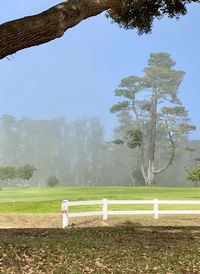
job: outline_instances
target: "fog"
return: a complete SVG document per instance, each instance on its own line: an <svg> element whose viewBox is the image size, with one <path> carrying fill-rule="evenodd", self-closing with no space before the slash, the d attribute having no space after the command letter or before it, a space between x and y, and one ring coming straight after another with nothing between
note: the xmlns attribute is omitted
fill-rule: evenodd
<svg viewBox="0 0 200 274"><path fill-rule="evenodd" d="M113 132L113 137L109 140L105 139L105 133L104 126L100 118L96 117L88 118L84 118L74 121L69 121L65 118L61 117L50 120L35 120L28 118L17 119L10 115L3 115L0 119L0 166L13 166L17 168L27 164L33 165L36 169L32 178L24 184L19 180L15 179L1 182L2 185L13 186L45 186L48 178L55 175L59 180L60 186L98 186L115 185L136 186L144 184L138 164L138 153L137 149L130 149L124 145L119 145L112 143L116 134L116 128ZM196 160L200 155L200 141L190 141L186 138L182 141L182 145L177 151L173 164L164 172L156 178L156 184L160 186L193 186L193 183L186 180L188 170L196 167ZM159 153L157 157L157 161L165 161L169 154L164 147Z"/></svg>

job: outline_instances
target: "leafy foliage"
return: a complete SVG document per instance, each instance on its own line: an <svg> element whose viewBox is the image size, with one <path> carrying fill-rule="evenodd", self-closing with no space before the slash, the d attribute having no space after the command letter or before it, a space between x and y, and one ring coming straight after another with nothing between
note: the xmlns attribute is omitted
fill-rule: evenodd
<svg viewBox="0 0 200 274"><path fill-rule="evenodd" d="M197 168L195 169L190 172L189 173L187 179L192 181L193 182L200 182L200 168Z"/></svg>
<svg viewBox="0 0 200 274"><path fill-rule="evenodd" d="M20 180L25 180L27 181L31 179L33 175L36 170L36 169L33 165L27 164L23 166L19 168L18 167L17 174L17 178L22 179Z"/></svg>
<svg viewBox="0 0 200 274"><path fill-rule="evenodd" d="M127 101L122 101L124 102L119 102L118 104L111 106L113 107L109 110L113 113L114 113L120 110L126 110L128 108L129 104L129 102Z"/></svg>
<svg viewBox="0 0 200 274"><path fill-rule="evenodd" d="M126 134L126 138L125 136L126 140L127 146L131 149L138 147L136 146L141 146L142 142L142 131L138 129L131 129L133 130L129 130Z"/></svg>
<svg viewBox="0 0 200 274"><path fill-rule="evenodd" d="M157 19L161 19L162 17L167 16L170 18L174 18L178 19L181 15L185 15L187 12L187 3L199 3L199 0L140 0L121 0L122 4L121 10L117 12L109 11L107 16L112 18L113 21L117 23L122 27L126 29L132 29L136 28L140 34L145 33L151 32L152 28L153 21L157 18Z"/></svg>
<svg viewBox="0 0 200 274"><path fill-rule="evenodd" d="M1 166L0 169L0 181L7 181L17 179L25 180L27 181L31 179L33 175L33 174L36 170L37 169L33 166L28 164L23 166L22 167L16 168L13 166Z"/></svg>
<svg viewBox="0 0 200 274"><path fill-rule="evenodd" d="M185 73L182 71L173 69L176 63L167 52L151 53L148 60L148 64L144 69L144 77L130 76L122 79L118 89L117 88L114 95L123 99L111 108L111 112L118 114L120 125L116 137L122 140L121 143L125 144L132 149L138 147L140 148L140 153L138 156L140 160L140 167L145 181L147 185L151 185L155 180L155 175L167 169L172 163L174 159L176 149L178 145L195 127L190 124L188 113L182 104L178 96L178 90ZM156 154L161 148L166 151L166 147L168 148L169 160L165 162L161 168Z"/></svg>
<svg viewBox="0 0 200 274"><path fill-rule="evenodd" d="M7 167L0 167L0 181L4 181L11 180L16 178L16 171L15 167L9 166L5 166Z"/></svg>
<svg viewBox="0 0 200 274"><path fill-rule="evenodd" d="M47 185L50 187L54 187L58 185L59 183L59 179L54 175L52 176L50 176L47 180Z"/></svg>
<svg viewBox="0 0 200 274"><path fill-rule="evenodd" d="M113 143L119 145L119 144L123 144L125 143L121 140L123 139L117 139L113 141Z"/></svg>
<svg viewBox="0 0 200 274"><path fill-rule="evenodd" d="M138 147L136 146L141 146L142 138L141 139L142 135L142 131L141 131L137 129L130 129L132 130L128 130L125 134L125 141L124 141L121 139L117 139L113 141L113 143L118 145L121 144L125 144L131 149Z"/></svg>

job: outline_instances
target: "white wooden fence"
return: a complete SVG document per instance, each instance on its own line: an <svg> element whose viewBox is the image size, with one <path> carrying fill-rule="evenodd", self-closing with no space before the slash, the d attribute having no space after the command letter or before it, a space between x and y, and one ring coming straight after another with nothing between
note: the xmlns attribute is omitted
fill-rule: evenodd
<svg viewBox="0 0 200 274"><path fill-rule="evenodd" d="M159 210L159 205L200 205L200 201L196 201L170 200L160 200L156 199L152 200L114 200L102 199L104 200L82 201L74 201L72 202L65 199L62 203L62 212L63 224L63 228L68 228L69 218L71 217L75 217L98 216L103 216L103 220L105 221L108 219L108 215L145 215L149 214L154 216L154 219L158 219L159 214L160 215L183 214L200 214L200 210ZM152 210L122 210L118 211L114 210L108 210L108 205L153 205ZM75 213L69 213L69 207L74 206L84 206L86 205L102 205L102 210L98 211L87 212Z"/></svg>

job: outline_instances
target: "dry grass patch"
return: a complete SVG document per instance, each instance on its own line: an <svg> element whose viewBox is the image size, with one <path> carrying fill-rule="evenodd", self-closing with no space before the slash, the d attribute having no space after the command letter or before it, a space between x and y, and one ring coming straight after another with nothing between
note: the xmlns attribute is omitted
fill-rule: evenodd
<svg viewBox="0 0 200 274"><path fill-rule="evenodd" d="M160 216L158 220L154 220L152 216L113 216L109 217L108 221L104 222L102 221L101 217L90 217L74 218L70 218L69 226L78 227L103 227L108 226L108 227L125 225L143 226L200 226L200 216L195 215L191 216L181 215L183 216ZM57 214L52 213L48 214L40 213L41 214L33 213L7 213L9 214L2 213L0 216L0 228L62 228L62 217L61 213Z"/></svg>

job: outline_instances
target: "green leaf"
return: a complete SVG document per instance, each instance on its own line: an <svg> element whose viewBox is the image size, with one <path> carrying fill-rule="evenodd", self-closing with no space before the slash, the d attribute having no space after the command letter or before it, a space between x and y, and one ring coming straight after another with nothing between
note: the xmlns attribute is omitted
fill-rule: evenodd
<svg viewBox="0 0 200 274"><path fill-rule="evenodd" d="M117 139L112 142L118 145L120 144L124 144L124 143L121 139Z"/></svg>
<svg viewBox="0 0 200 274"><path fill-rule="evenodd" d="M129 102L127 101L122 101L124 102L120 102L115 105L112 106L110 110L110 112L114 113L119 111L122 110L126 110L128 108L129 104Z"/></svg>

